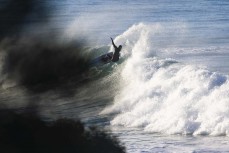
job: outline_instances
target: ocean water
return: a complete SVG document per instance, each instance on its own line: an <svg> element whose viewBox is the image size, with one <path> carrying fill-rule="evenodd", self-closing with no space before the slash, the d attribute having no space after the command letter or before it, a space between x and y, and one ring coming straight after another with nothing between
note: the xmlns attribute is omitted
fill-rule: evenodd
<svg viewBox="0 0 229 153"><path fill-rule="evenodd" d="M112 36L116 44L123 46L119 63L95 67L96 72L103 74L97 80L78 89L73 98L61 98L56 95L50 96L48 92L40 97L46 101L41 103L44 116L54 118L60 116L75 118L80 118L85 124L102 126L111 129L111 133L115 134L126 147L128 153L165 152L188 152L192 153L211 152L229 152L229 33L229 0L223 0L145 0L114 0L104 0L82 1L68 0L64 1L51 1L47 5L54 10L51 16L52 27L61 31L63 39L85 38L89 41L93 52L97 55L108 52L113 51L110 40ZM3 91L1 97L11 101L10 105L14 105L14 99L24 99L29 98L17 91L14 95L7 96L8 91Z"/></svg>

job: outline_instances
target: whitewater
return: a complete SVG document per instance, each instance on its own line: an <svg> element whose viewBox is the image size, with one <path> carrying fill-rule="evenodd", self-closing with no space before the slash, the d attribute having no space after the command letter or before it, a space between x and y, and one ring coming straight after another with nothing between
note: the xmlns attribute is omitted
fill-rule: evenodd
<svg viewBox="0 0 229 153"><path fill-rule="evenodd" d="M114 40L119 44L125 44L122 53L122 58L126 58L121 75L121 92L114 98L114 105L105 109L102 113L119 113L110 123L115 126L120 125L127 127L142 127L146 132L173 134L196 135L212 135L216 136L229 134L228 127L229 129L229 87L228 76L216 72L212 72L204 68L194 65L185 64L170 58L166 59L160 58L153 54L153 43L150 38L161 28L160 25L148 25L141 23L131 27L121 35Z"/></svg>
<svg viewBox="0 0 229 153"><path fill-rule="evenodd" d="M176 136L183 135L185 140L189 136L194 139L198 136L202 136L207 137L212 136L216 138L219 136L229 136L229 83L227 73L216 71L206 66L197 63L185 62L170 54L177 54L179 58L182 54L191 55L198 55L197 49L203 53L204 49L209 54L216 52L223 54L224 49L218 48L218 50L211 48L188 49L184 53L180 51L184 48L168 51L168 48L156 49L154 38L163 33L167 30L165 25L158 23L154 24L140 23L132 26L123 33L115 38L115 43L124 45L121 56L123 60L115 71L121 71L118 73L119 82L119 92L114 97L113 104L108 106L100 112L100 115L112 115L110 125L123 138L130 148L129 152L142 152L141 148L136 148L133 146L148 146L143 149L147 152L161 151L163 152L189 152L192 150L195 152L206 152L223 151L228 151L225 146L217 150L217 145L211 150L206 146L199 150L188 148L184 145L182 150L181 148L173 150L167 149L155 149L155 141L144 145L144 140L148 137L155 138L167 135L168 140L161 139L157 141L170 141L171 136L176 135ZM136 137L143 134L143 144L135 143L129 134L123 134L123 129L132 133L138 133ZM215 143L209 137L208 143ZM163 58L167 56L175 58ZM201 145L193 144L196 147ZM145 139L144 135L148 135ZM113 51L111 46L110 51ZM142 134L140 131L144 131Z"/></svg>

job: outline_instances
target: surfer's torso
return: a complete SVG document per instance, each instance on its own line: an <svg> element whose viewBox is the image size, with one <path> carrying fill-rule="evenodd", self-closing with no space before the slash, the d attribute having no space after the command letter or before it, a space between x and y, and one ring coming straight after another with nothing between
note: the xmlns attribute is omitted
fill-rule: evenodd
<svg viewBox="0 0 229 153"><path fill-rule="evenodd" d="M117 62L119 60L120 52L120 51L117 47L117 50L116 48L112 58L112 62Z"/></svg>
<svg viewBox="0 0 229 153"><path fill-rule="evenodd" d="M117 62L119 60L120 52L122 48L122 47L120 44L118 48L114 43L112 38L111 37L113 48L114 46L115 52L114 53L111 61L113 62Z"/></svg>

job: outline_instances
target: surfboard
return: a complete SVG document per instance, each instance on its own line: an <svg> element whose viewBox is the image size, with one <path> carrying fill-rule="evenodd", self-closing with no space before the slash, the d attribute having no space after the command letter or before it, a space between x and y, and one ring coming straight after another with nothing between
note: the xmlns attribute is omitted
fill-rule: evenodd
<svg viewBox="0 0 229 153"><path fill-rule="evenodd" d="M113 56L113 52L109 52L109 53L104 54L92 60L90 63L92 66L102 65L105 64L110 63Z"/></svg>

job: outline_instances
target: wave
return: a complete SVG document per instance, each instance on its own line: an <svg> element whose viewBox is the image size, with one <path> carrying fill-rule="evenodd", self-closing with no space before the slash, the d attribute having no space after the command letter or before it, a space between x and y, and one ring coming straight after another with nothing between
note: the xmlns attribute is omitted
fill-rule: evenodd
<svg viewBox="0 0 229 153"><path fill-rule="evenodd" d="M113 105L109 106L102 111L101 114L116 114L111 123L111 126L140 127L146 131L163 133L168 134L201 135L229 135L229 86L228 75L224 75L216 72L212 72L205 68L193 65L181 63L174 59L158 57L153 45L154 45L151 38L164 28L159 24L152 25L140 23L131 27L126 31L115 39L115 43L124 45L122 53L122 57L126 59L121 68L120 81L120 92L115 96Z"/></svg>

